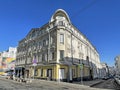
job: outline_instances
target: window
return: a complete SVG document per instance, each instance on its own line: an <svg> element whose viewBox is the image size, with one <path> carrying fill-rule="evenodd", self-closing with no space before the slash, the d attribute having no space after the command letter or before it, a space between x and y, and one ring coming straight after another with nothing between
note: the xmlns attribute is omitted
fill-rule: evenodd
<svg viewBox="0 0 120 90"><path fill-rule="evenodd" d="M41 31L40 32L39 30L38 35L41 35Z"/></svg>
<svg viewBox="0 0 120 90"><path fill-rule="evenodd" d="M38 49L41 49L41 42L38 42Z"/></svg>
<svg viewBox="0 0 120 90"><path fill-rule="evenodd" d="M45 61L47 61L48 54L43 55L45 56Z"/></svg>
<svg viewBox="0 0 120 90"><path fill-rule="evenodd" d="M35 37L36 34L35 31L32 33L32 38Z"/></svg>
<svg viewBox="0 0 120 90"><path fill-rule="evenodd" d="M64 25L63 21L59 21L59 25L62 26Z"/></svg>
<svg viewBox="0 0 120 90"><path fill-rule="evenodd" d="M54 59L55 58L54 53L53 51L52 55L52 59Z"/></svg>
<svg viewBox="0 0 120 90"><path fill-rule="evenodd" d="M47 45L46 44L46 40L43 40L43 46Z"/></svg>
<svg viewBox="0 0 120 90"><path fill-rule="evenodd" d="M75 77L75 69L72 69L72 77Z"/></svg>
<svg viewBox="0 0 120 90"><path fill-rule="evenodd" d="M45 59L45 54L42 54L42 61L46 60Z"/></svg>
<svg viewBox="0 0 120 90"><path fill-rule="evenodd" d="M34 75L37 76L38 74L38 72L36 68L35 71Z"/></svg>
<svg viewBox="0 0 120 90"><path fill-rule="evenodd" d="M87 55L86 60L86 62L89 66L89 57Z"/></svg>
<svg viewBox="0 0 120 90"><path fill-rule="evenodd" d="M64 44L64 34L60 34L60 43L63 44Z"/></svg>
<svg viewBox="0 0 120 90"><path fill-rule="evenodd" d="M41 54L39 52L38 54L38 62L42 61L41 60L41 56L40 58Z"/></svg>
<svg viewBox="0 0 120 90"><path fill-rule="evenodd" d="M63 59L64 57L64 50L60 50L60 59Z"/></svg>
<svg viewBox="0 0 120 90"><path fill-rule="evenodd" d="M50 42L52 45L53 41L53 37L51 37L51 42Z"/></svg>
<svg viewBox="0 0 120 90"><path fill-rule="evenodd" d="M43 75L43 69L41 69L41 78Z"/></svg>
<svg viewBox="0 0 120 90"><path fill-rule="evenodd" d="M50 44L49 43L49 39L46 40L46 45Z"/></svg>
<svg viewBox="0 0 120 90"><path fill-rule="evenodd" d="M60 68L59 71L59 76L60 80L63 80L65 77L65 69Z"/></svg>

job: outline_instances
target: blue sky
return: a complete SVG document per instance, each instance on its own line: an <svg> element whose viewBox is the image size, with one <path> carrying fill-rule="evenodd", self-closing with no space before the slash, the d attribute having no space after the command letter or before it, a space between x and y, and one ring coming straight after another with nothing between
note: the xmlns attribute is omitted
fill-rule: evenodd
<svg viewBox="0 0 120 90"><path fill-rule="evenodd" d="M86 36L97 49L100 55L101 62L106 62L110 66L114 65L114 58L115 56L120 54L120 27L120 0L0 0L0 37L1 35L0 42L0 51L2 51L7 50L9 46L13 46L14 47L18 45L18 41L25 37L29 31L33 28L40 27L48 22L55 11L60 8L65 10L68 14L70 18L72 23Z"/></svg>

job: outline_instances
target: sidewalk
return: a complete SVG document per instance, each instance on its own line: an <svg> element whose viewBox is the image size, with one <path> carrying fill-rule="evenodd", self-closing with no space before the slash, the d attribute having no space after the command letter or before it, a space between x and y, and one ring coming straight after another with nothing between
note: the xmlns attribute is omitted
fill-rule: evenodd
<svg viewBox="0 0 120 90"><path fill-rule="evenodd" d="M102 81L104 80L99 80L85 81L84 80L83 84L82 86L79 81L77 84L73 82L74 83L61 82L51 81L43 80L35 79L37 80L33 80L32 83L32 84L36 84L37 86L38 82L40 84L41 83L46 85L50 85L58 87L65 87L70 90L110 90L108 89L104 89L96 88L92 88L91 86L96 84L104 82Z"/></svg>
<svg viewBox="0 0 120 90"><path fill-rule="evenodd" d="M34 88L40 88L40 90L67 90L65 89L70 90L109 90L107 89L94 88L90 87L90 86L99 82L100 82L100 80L88 81L84 81L83 84L85 85L81 85L80 82L74 83L75 82L71 83L63 82L50 81L38 79L33 79L35 80L31 79L33 81L31 83L27 83L23 82L23 84L21 81L21 83L17 81L6 79L4 77L0 77L0 80L10 81L11 82L19 84L25 86L30 86ZM46 88L48 89L43 89L40 87ZM35 89L33 90L37 90L39 89Z"/></svg>
<svg viewBox="0 0 120 90"><path fill-rule="evenodd" d="M90 86L91 87L98 84L102 83L104 80L100 79L94 79L96 80L84 81L83 80L83 85ZM80 82L74 82L72 83L81 84L81 82Z"/></svg>

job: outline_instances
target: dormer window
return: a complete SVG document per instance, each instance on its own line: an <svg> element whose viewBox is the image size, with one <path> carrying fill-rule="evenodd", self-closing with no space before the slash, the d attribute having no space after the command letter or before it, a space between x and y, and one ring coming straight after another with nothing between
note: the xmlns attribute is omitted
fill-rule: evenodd
<svg viewBox="0 0 120 90"><path fill-rule="evenodd" d="M36 33L34 31L32 34L32 38L36 36Z"/></svg>
<svg viewBox="0 0 120 90"><path fill-rule="evenodd" d="M63 21L59 21L59 25L62 26L64 25Z"/></svg>

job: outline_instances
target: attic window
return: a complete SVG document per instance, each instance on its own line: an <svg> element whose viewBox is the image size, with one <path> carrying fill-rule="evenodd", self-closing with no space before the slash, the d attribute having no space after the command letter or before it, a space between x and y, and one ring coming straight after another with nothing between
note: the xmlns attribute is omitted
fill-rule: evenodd
<svg viewBox="0 0 120 90"><path fill-rule="evenodd" d="M32 34L32 37L35 37L36 33L34 31Z"/></svg>
<svg viewBox="0 0 120 90"><path fill-rule="evenodd" d="M62 26L64 25L63 21L59 21L59 25Z"/></svg>
<svg viewBox="0 0 120 90"><path fill-rule="evenodd" d="M61 15L60 15L55 18L61 20L65 17Z"/></svg>

